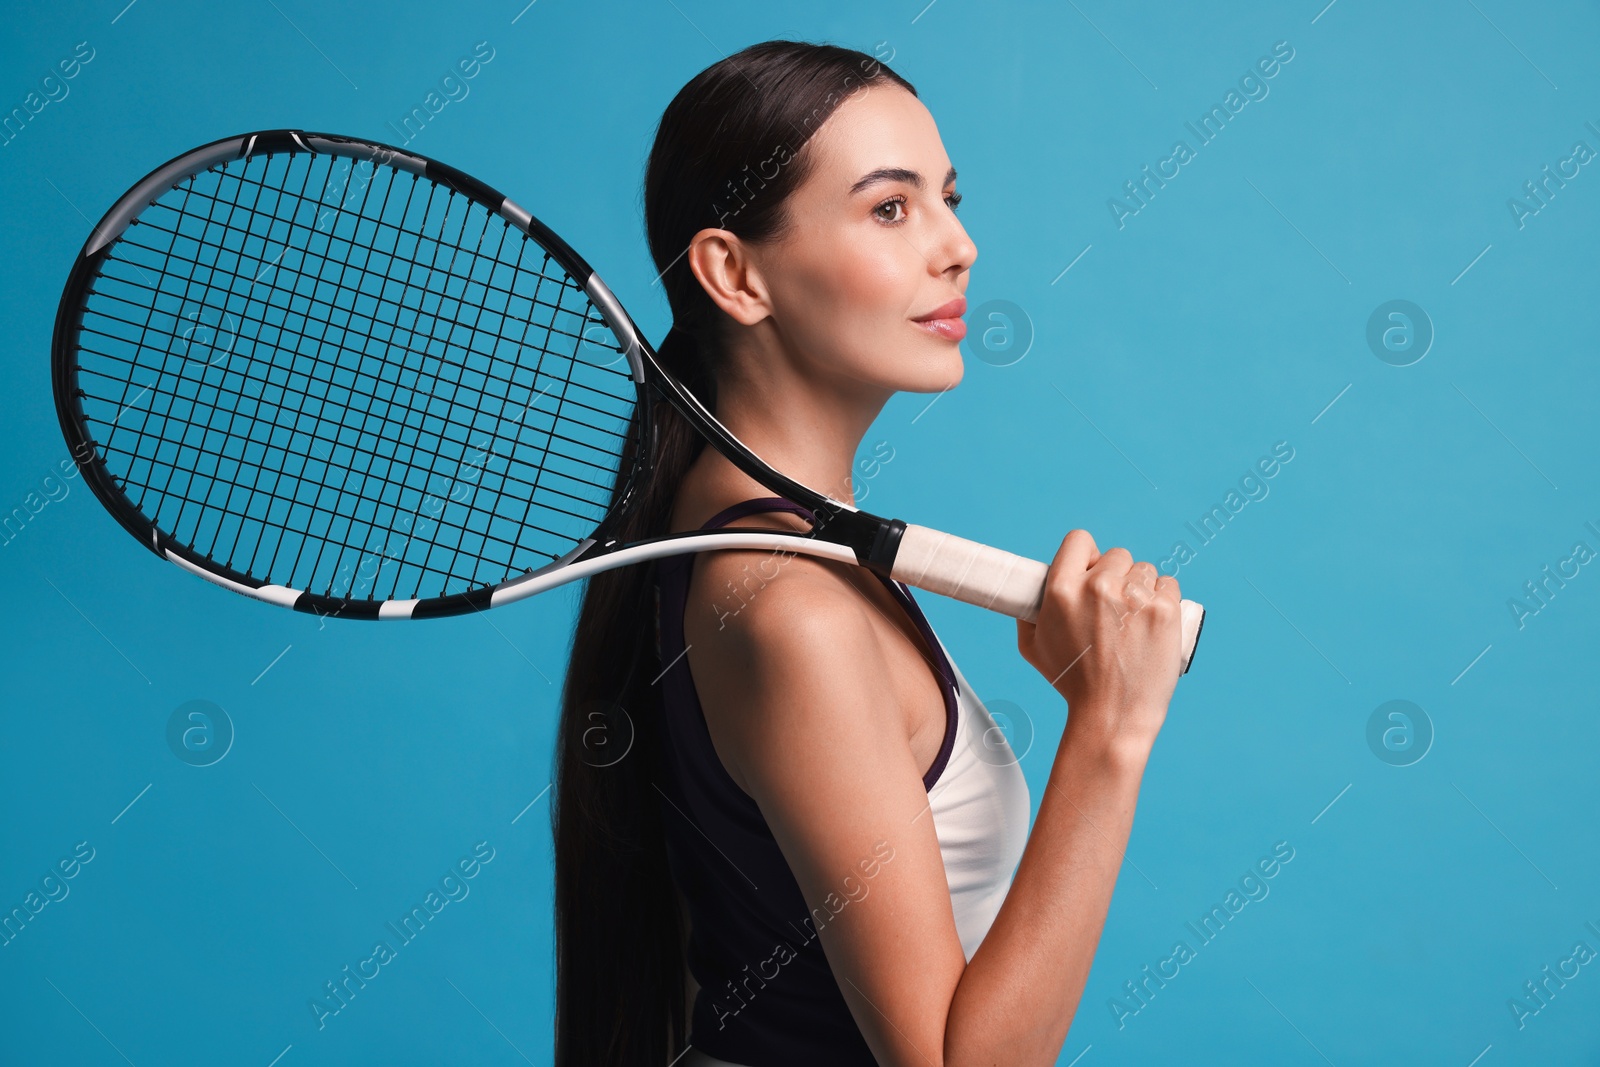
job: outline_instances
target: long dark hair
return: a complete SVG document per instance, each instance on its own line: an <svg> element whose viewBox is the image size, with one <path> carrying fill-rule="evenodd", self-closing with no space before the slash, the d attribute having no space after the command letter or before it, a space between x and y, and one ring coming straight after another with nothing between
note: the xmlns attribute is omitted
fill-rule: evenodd
<svg viewBox="0 0 1600 1067"><path fill-rule="evenodd" d="M585 588L564 686L551 811L555 851L556 1066L561 1067L662 1066L680 1054L686 1041L684 923L667 860L655 774L660 751L655 618L654 567L638 565L594 575ZM657 352L664 367L714 412L726 317L702 288L682 254L697 231L717 226L753 243L782 236L788 223L782 205L811 169L802 146L838 105L863 86L892 83L916 94L913 87L869 54L829 45L777 40L755 44L700 72L680 90L662 115L646 168L643 201L648 242L675 321ZM637 414L630 440L651 451L649 475L635 488L633 505L612 535L627 542L667 532L676 493L704 443L664 404L657 404L657 439L641 442Z"/></svg>

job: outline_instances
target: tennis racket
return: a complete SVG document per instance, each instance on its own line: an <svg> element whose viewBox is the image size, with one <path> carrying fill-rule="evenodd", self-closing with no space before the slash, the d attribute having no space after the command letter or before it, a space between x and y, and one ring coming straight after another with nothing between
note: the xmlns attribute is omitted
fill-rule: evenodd
<svg viewBox="0 0 1600 1067"><path fill-rule="evenodd" d="M1031 621L1040 607L1047 565L951 535L870 514L794 481L763 463L667 372L614 295L576 251L527 211L460 170L387 145L341 136L279 129L225 138L183 153L134 184L95 227L67 280L53 333L52 382L61 428L89 487L126 530L160 557L230 590L298 611L362 619L423 619L497 607L609 569L684 552L771 548L860 565L909 585ZM665 402L744 473L819 517L810 534L740 529L671 535L624 545L610 534L650 473L655 405ZM1182 601L1184 671L1188 669L1203 620L1202 606Z"/></svg>

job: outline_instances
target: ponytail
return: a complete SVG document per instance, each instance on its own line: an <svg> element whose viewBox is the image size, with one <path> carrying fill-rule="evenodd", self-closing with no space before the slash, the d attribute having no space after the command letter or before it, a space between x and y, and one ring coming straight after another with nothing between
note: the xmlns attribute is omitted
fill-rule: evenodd
<svg viewBox="0 0 1600 1067"><path fill-rule="evenodd" d="M687 1041L683 953L686 931L671 877L655 788L661 749L659 691L650 682L657 670L653 563L601 572L587 580L561 697L562 711L552 784L551 819L555 850L556 1065L667 1063ZM653 463L613 536L626 543L666 532L676 491L698 451L698 436L664 404L657 406ZM674 329L656 352L673 375L696 360L694 339ZM648 448L637 409L629 429L630 449ZM631 469L631 457L625 455L621 472Z"/></svg>

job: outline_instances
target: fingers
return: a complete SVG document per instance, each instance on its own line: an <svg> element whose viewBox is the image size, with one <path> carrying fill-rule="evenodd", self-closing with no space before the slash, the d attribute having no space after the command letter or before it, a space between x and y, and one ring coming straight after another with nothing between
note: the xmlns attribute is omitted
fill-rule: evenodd
<svg viewBox="0 0 1600 1067"><path fill-rule="evenodd" d="M1051 569L1066 574L1077 575L1087 570L1097 562L1101 555L1093 538L1087 530L1075 529L1068 532L1058 549L1052 561Z"/></svg>
<svg viewBox="0 0 1600 1067"><path fill-rule="evenodd" d="M1101 552L1088 530L1074 529L1066 535L1052 561L1050 572L1053 580L1064 584L1076 584L1073 579L1090 581L1101 586L1108 599L1120 597L1142 604L1158 598L1178 607L1181 600L1177 579L1160 574L1155 565L1147 561L1134 561L1129 551L1121 547L1114 547Z"/></svg>
<svg viewBox="0 0 1600 1067"><path fill-rule="evenodd" d="M1137 586L1149 593L1154 593L1155 584L1159 574L1154 565L1146 561L1137 561L1132 564L1126 576L1126 581L1129 586Z"/></svg>
<svg viewBox="0 0 1600 1067"><path fill-rule="evenodd" d="M1089 572L1087 583L1102 604L1117 605L1129 599L1137 600L1141 592L1136 583L1130 581L1129 573L1133 565L1131 553L1123 547L1113 547L1105 551Z"/></svg>

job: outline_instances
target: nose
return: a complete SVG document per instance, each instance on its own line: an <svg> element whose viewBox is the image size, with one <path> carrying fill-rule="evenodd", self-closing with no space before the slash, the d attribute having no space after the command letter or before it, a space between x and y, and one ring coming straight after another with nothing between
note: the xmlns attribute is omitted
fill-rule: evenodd
<svg viewBox="0 0 1600 1067"><path fill-rule="evenodd" d="M930 257L930 265L938 275L948 273L957 275L971 268L979 252L954 212L946 208L939 227L934 255Z"/></svg>

